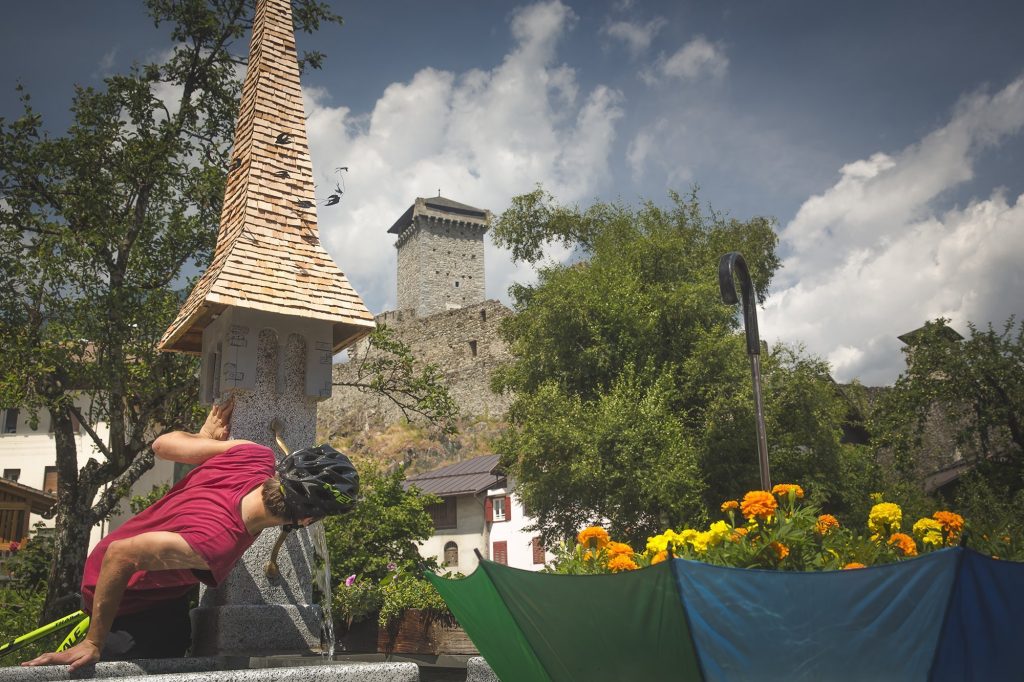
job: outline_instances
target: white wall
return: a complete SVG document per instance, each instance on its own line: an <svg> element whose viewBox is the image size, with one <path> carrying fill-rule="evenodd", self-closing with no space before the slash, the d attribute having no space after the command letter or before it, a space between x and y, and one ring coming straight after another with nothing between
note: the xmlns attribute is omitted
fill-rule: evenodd
<svg viewBox="0 0 1024 682"><path fill-rule="evenodd" d="M420 544L419 553L425 558L435 558L443 570L468 574L473 572L479 563L473 549L478 549L484 556L488 556L483 538L485 522L482 498L478 498L472 495L461 495L456 498L457 527L453 529L443 529L436 531L432 537ZM452 540L458 545L458 566L444 566L444 545Z"/></svg>
<svg viewBox="0 0 1024 682"><path fill-rule="evenodd" d="M507 542L508 566L526 570L540 570L544 567L543 563L535 564L533 554L533 540L539 533L526 531L525 528L533 523L533 519L526 516L524 508L519 498L513 492L510 496L505 489L488 490L488 496L496 496L507 495L506 505L509 498L512 502L510 514L507 521L496 521L491 525L490 538L491 547L496 541L503 541ZM545 552L545 562L552 560L554 555Z"/></svg>
<svg viewBox="0 0 1024 682"><path fill-rule="evenodd" d="M42 490L44 485L45 467L56 465L56 454L53 434L49 433L50 417L47 411L38 413L39 423L34 431L29 424L29 412L20 409L16 434L0 434L0 473L5 469L21 469L18 483ZM128 501L132 495L147 494L153 485L171 482L173 474L173 462L161 462L139 480L120 504L122 513L113 517L107 522L94 526L90 533L89 550L93 548L105 534L131 517ZM103 462L105 458L94 446L91 437L83 429L75 437L80 465L91 457ZM30 517L30 530L41 520L46 527L53 528L56 522L52 519L47 520L34 513ZM97 434L105 440L109 434L106 425L101 423L95 427ZM75 402L83 412L87 409L86 399L82 398Z"/></svg>

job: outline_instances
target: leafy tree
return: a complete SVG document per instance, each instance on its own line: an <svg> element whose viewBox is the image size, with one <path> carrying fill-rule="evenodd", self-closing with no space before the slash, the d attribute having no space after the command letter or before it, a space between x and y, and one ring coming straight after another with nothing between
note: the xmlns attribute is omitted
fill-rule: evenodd
<svg viewBox="0 0 1024 682"><path fill-rule="evenodd" d="M667 210L648 202L634 210L618 204L598 203L584 210L557 205L541 188L515 199L493 229L496 243L511 248L514 258L541 264L545 245L555 242L574 249L578 258L571 265L542 264L536 284L511 287L516 313L501 326L513 360L495 375L494 389L515 392L509 416L511 427L499 444L505 464L545 535L568 536L586 522L609 519L613 534L636 541L667 527L700 522L708 509L759 485L749 367L736 309L720 303L717 279L718 258L731 250L743 253L761 302L779 264L772 222L762 217L743 222L701 209L695 191L685 199L673 193ZM779 346L762 358L769 442L774 481L800 481L819 501L841 506L847 493L835 483L845 464L840 428L846 409L822 361L806 357L801 350Z"/></svg>
<svg viewBox="0 0 1024 682"><path fill-rule="evenodd" d="M970 337L961 341L950 338L946 319L931 321L915 333L904 351L907 355L907 367L891 390L882 397L873 414L873 430L880 450L890 455L897 478L913 480L953 461L954 449L973 466L980 479L971 485L984 485L999 498L1007 501L1024 488L1024 331L1012 316L999 331L994 328L980 329L969 323ZM949 442L932 442L937 423L942 424L953 436Z"/></svg>
<svg viewBox="0 0 1024 682"><path fill-rule="evenodd" d="M0 402L50 414L57 453L58 489L56 552L43 619L57 616L53 604L58 597L77 591L91 527L110 513L117 501L152 463L151 442L160 433L192 424L197 417L195 360L176 354L156 353L155 345L178 309L184 273L207 262L215 238L240 85L238 70L254 11L254 0L146 0L155 25L170 25L174 49L167 61L136 66L128 74L109 77L101 89L77 87L72 102L73 124L63 135L50 136L22 88L23 115L12 121L0 120L0 289L8 293L0 302L0 344L5 352L0 378ZM294 0L296 28L309 32L340 19L320 0ZM90 443L105 459L81 462L74 435L73 421L80 423ZM309 54L305 63L318 66L323 55ZM99 423L108 424L109 438L96 432ZM84 410L75 402L86 395Z"/></svg>
<svg viewBox="0 0 1024 682"><path fill-rule="evenodd" d="M417 489L403 490L404 469L398 468L389 472L381 471L371 460L359 461L361 485L360 503L352 511L342 517L329 517L324 520L332 574L336 583L354 574L361 580L379 581L394 571L417 572L422 562L416 543L428 539L433 533L433 522L425 507L439 500L435 496L422 494Z"/></svg>

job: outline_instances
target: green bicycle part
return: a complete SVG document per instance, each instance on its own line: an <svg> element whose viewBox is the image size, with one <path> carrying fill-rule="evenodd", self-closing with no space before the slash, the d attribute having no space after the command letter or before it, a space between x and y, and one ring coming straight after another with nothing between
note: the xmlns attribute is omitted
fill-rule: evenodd
<svg viewBox="0 0 1024 682"><path fill-rule="evenodd" d="M90 623L90 617L86 616L75 625L57 649L56 652L61 652L70 648L84 639L88 631Z"/></svg>
<svg viewBox="0 0 1024 682"><path fill-rule="evenodd" d="M0 645L0 657L5 656L19 649L24 646L50 634L67 626L77 624L83 619L88 619L87 615L84 611L78 610L59 619L18 637L4 644Z"/></svg>

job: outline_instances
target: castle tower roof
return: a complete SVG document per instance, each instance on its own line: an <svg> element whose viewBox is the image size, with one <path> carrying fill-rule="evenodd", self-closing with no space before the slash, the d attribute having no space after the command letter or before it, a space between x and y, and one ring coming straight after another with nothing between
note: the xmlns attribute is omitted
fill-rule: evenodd
<svg viewBox="0 0 1024 682"><path fill-rule="evenodd" d="M451 200L441 196L425 198L417 198L412 206L389 228L388 233L400 234L420 216L426 216L442 220L479 225L486 229L490 223L490 212Z"/></svg>
<svg viewBox="0 0 1024 682"><path fill-rule="evenodd" d="M311 160L309 152L290 0L260 0L255 15L248 68L244 84L215 252L211 263L160 342L160 350L200 354L203 329L229 306L333 322L333 350L337 352L367 334L375 326L372 316L341 270L320 245Z"/></svg>

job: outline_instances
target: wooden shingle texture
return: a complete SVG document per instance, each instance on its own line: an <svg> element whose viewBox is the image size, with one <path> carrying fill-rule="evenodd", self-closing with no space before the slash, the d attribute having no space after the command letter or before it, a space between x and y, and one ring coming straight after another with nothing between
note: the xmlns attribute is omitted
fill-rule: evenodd
<svg viewBox="0 0 1024 682"><path fill-rule="evenodd" d="M333 352L350 345L374 329L374 319L341 270L322 247L319 238L311 158L309 151L290 3L286 0L259 0L256 11L247 73L245 78L215 252L210 266L196 285L158 346L162 350L200 354L202 330L228 306L238 307L333 322Z"/></svg>

